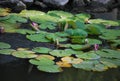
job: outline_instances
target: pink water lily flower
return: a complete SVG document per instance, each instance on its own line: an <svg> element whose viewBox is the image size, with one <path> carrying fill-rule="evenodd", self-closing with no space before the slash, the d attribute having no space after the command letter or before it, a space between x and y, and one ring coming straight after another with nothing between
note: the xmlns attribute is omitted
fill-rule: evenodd
<svg viewBox="0 0 120 81"><path fill-rule="evenodd" d="M37 31L39 31L39 27L37 23L33 22L31 24L33 28Z"/></svg>
<svg viewBox="0 0 120 81"><path fill-rule="evenodd" d="M94 49L96 52L99 48L99 44L94 44Z"/></svg>

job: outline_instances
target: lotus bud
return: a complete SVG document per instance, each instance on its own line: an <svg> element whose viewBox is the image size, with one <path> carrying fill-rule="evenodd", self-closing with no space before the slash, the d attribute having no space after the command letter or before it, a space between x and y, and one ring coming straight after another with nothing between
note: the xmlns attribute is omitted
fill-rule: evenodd
<svg viewBox="0 0 120 81"><path fill-rule="evenodd" d="M34 22L31 23L31 24L33 28L37 31L39 31L38 24Z"/></svg>
<svg viewBox="0 0 120 81"><path fill-rule="evenodd" d="M99 45L98 44L94 44L94 50L97 51L99 47Z"/></svg>
<svg viewBox="0 0 120 81"><path fill-rule="evenodd" d="M5 32L4 27L0 27L0 34Z"/></svg>
<svg viewBox="0 0 120 81"><path fill-rule="evenodd" d="M89 43L88 39L85 39L85 43L88 44Z"/></svg>

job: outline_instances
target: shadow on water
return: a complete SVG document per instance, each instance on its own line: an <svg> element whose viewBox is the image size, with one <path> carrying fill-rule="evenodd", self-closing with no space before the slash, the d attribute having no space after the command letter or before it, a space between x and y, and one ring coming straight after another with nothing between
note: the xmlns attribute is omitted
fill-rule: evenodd
<svg viewBox="0 0 120 81"><path fill-rule="evenodd" d="M32 71L29 74L28 70L29 66L30 66L27 60L25 60L17 59L17 61L9 62L11 63L1 64L0 67L0 81L120 81L120 68L116 69L112 69L102 72L95 72L85 71L80 69L70 68L64 68L64 71L60 73L48 73L40 71L37 70L36 67L33 67Z"/></svg>

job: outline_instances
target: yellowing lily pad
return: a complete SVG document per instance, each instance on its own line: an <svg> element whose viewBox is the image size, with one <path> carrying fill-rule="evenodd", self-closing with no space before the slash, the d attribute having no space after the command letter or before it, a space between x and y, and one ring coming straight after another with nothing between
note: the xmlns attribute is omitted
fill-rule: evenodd
<svg viewBox="0 0 120 81"><path fill-rule="evenodd" d="M42 58L47 58L51 60L54 60L56 58L50 55L40 55L38 56L34 59L40 60Z"/></svg>
<svg viewBox="0 0 120 81"><path fill-rule="evenodd" d="M57 65L61 67L72 67L72 65L71 64L67 62L60 61L55 63L57 64Z"/></svg>

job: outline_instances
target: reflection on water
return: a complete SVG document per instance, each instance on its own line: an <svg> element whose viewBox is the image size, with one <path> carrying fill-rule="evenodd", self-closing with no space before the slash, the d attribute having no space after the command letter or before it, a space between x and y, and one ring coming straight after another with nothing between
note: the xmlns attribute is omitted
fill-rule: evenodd
<svg viewBox="0 0 120 81"><path fill-rule="evenodd" d="M0 81L120 81L120 69L111 69L107 71L103 72L93 72L85 71L80 69L70 68L65 68L63 72L61 73L47 73L39 71L34 67L30 73L28 73L28 67L29 67L28 63L26 63L14 66L14 64L13 62L11 66L10 64L8 65L4 65L0 66Z"/></svg>

